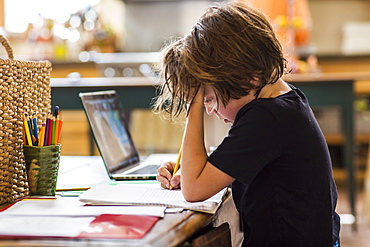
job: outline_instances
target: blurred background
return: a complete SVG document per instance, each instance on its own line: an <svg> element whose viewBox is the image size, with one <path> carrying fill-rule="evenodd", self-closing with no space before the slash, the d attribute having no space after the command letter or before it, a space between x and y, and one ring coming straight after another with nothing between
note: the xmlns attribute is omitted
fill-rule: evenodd
<svg viewBox="0 0 370 247"><path fill-rule="evenodd" d="M160 49L174 38L187 34L199 17L209 5L218 1L184 0L0 0L0 33L9 40L14 51L15 59L26 60L49 60L53 63L52 79L78 80L84 78L155 78L151 65L157 60ZM370 0L244 0L261 9L267 16L274 27L283 46L285 55L289 59L294 74L301 74L313 77L324 74L339 75L343 73L370 73ZM366 194L366 181L370 180L367 174L370 130L370 76L354 81L354 130L355 136L354 157L356 184L358 191L358 211L365 223L365 213L370 207ZM140 153L144 155L154 152L176 152L182 136L183 125L165 122L152 114L149 109L135 109L130 112L130 121L131 131ZM343 146L345 142L341 120L341 108L334 106L313 108L314 112L327 140L332 157L335 179L339 188L346 188L346 170L343 161ZM62 110L65 123L62 138L62 155L91 155L91 133L85 116L82 110ZM210 149L221 141L230 126L220 123L213 117L206 116L207 133L205 142ZM349 211L345 196L341 196L343 203L339 205L339 210L344 212ZM344 241L355 238L350 229L348 235L343 235ZM5 50L0 48L0 57L7 58ZM343 242L349 246L362 246L349 242ZM96 147L93 154L98 155ZM369 231L364 225L363 231Z"/></svg>

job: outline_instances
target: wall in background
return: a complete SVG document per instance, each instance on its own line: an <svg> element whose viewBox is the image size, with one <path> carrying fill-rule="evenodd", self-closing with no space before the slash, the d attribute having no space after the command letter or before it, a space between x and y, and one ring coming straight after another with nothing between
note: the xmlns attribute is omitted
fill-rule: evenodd
<svg viewBox="0 0 370 247"><path fill-rule="evenodd" d="M343 28L346 23L351 21L362 22L370 22L370 1L366 0L309 0L309 7L312 15L313 27L311 39L312 40L312 44L316 49L318 55L341 55L342 53L341 48L343 40Z"/></svg>
<svg viewBox="0 0 370 247"><path fill-rule="evenodd" d="M125 1L126 10L125 14L126 18L126 22L125 51L130 52L138 52L157 51L161 49L163 45L169 38L183 36L190 31L192 27L203 13L203 12L213 1L206 1Z"/></svg>
<svg viewBox="0 0 370 247"><path fill-rule="evenodd" d="M217 1L194 1L189 0L181 1L135 1L129 0L124 2L126 7L125 48L128 52L145 51L157 51L163 46L163 42L174 36L182 36L189 32L191 28L208 6L212 3ZM370 22L370 0L308 0L310 10L312 15L313 27L309 49L315 52L320 56L342 55L343 29L344 25L349 22Z"/></svg>

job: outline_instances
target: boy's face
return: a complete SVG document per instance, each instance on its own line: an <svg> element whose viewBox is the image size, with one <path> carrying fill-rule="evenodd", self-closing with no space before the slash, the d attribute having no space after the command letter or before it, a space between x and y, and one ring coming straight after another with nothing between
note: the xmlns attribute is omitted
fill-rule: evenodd
<svg viewBox="0 0 370 247"><path fill-rule="evenodd" d="M231 99L225 107L223 104L218 105L217 101L216 96L211 86L206 85L205 87L204 85L204 104L207 114L211 115L214 114L221 120L225 123L228 123L233 124L234 121L237 113L242 107L251 101L255 98L254 94L250 94L243 97L239 99Z"/></svg>

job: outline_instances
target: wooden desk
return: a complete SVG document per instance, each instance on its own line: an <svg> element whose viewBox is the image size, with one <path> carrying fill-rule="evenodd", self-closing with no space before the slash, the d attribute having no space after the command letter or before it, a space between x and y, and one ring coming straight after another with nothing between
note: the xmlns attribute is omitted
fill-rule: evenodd
<svg viewBox="0 0 370 247"><path fill-rule="evenodd" d="M164 218L159 220L147 235L143 239L133 240L114 240L110 239L98 240L76 239L40 239L10 240L0 240L0 246L80 246L156 246L160 247L167 246L180 246L191 239L196 234L208 226L212 226L216 227L227 221L230 226L233 246L239 246L243 238L243 234L240 230L240 220L239 215L236 210L230 192L215 215L190 211L183 211L182 213L166 214ZM60 175L63 182L69 182L76 185L79 176L82 182L90 183L93 182L97 183L109 181L107 174L105 171L100 157L83 157L73 156L63 157L62 155L60 165ZM84 170L84 174L80 173ZM83 161L87 162L84 165ZM0 208L6 206L2 205Z"/></svg>

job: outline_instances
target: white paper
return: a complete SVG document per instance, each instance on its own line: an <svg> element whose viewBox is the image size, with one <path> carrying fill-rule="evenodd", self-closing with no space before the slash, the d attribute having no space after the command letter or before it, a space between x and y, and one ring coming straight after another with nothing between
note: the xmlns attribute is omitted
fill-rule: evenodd
<svg viewBox="0 0 370 247"><path fill-rule="evenodd" d="M153 207L145 206L87 206L75 197L69 198L61 197L54 199L41 199L37 200L33 199L29 200L25 199L16 203L6 210L0 213L0 215L21 215L25 216L29 215L48 216L97 216L103 214L120 214L135 215L152 216L163 217L166 207L162 206Z"/></svg>
<svg viewBox="0 0 370 247"><path fill-rule="evenodd" d="M40 236L51 237L55 236L64 237L74 237L80 234L84 227L91 223L96 217L61 217L39 216L26 217L20 216L0 215L0 234L3 235L26 236Z"/></svg>
<svg viewBox="0 0 370 247"><path fill-rule="evenodd" d="M57 183L57 190L65 190L77 188L88 188L94 185L98 184L107 183L111 181L105 168L102 158L99 156L61 156L60 160Z"/></svg>
<svg viewBox="0 0 370 247"><path fill-rule="evenodd" d="M222 201L222 198L226 191L226 188L221 191L214 196L205 201L192 203L193 202L187 202L183 196L181 190L169 190L161 188L159 185L142 185L120 184L115 185L98 185L94 186L78 197L81 201L88 204L107 205L144 205L159 206L176 207L211 213L215 212Z"/></svg>

